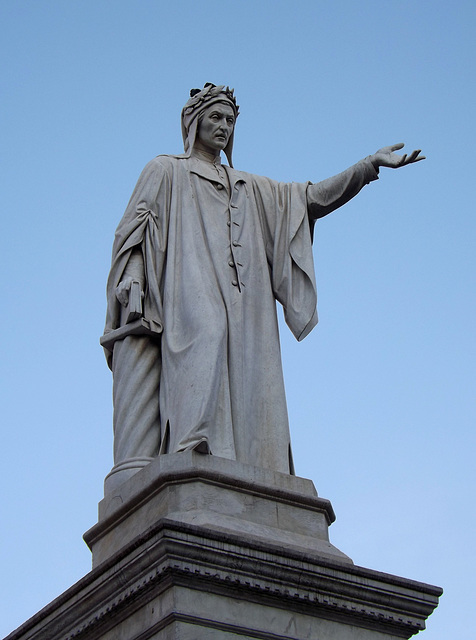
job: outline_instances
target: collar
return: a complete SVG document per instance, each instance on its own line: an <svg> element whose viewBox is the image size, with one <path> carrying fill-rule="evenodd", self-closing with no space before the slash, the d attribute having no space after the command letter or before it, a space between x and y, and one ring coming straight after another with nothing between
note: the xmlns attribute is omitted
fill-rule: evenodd
<svg viewBox="0 0 476 640"><path fill-rule="evenodd" d="M221 158L220 154L215 156L199 149L194 148L191 155L191 158L197 158L201 160L210 164L221 165Z"/></svg>
<svg viewBox="0 0 476 640"><path fill-rule="evenodd" d="M217 183L217 182L221 183L226 187L228 182L224 169L226 167L220 163L222 162L211 162L210 159L203 158L197 154L188 159L189 167L189 171L198 175L210 181Z"/></svg>

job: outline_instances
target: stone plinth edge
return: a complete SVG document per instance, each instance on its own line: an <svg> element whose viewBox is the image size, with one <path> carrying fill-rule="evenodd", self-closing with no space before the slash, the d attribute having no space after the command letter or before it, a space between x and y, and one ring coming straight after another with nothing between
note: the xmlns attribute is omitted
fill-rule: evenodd
<svg viewBox="0 0 476 640"><path fill-rule="evenodd" d="M440 588L345 563L269 548L263 543L244 543L239 536L231 537L195 526L162 521L131 546L102 564L17 630L5 640L107 640L117 637L126 637L130 640L182 638L186 640L230 639L236 636L246 639L301 640L305 638L334 637L344 640L392 640L410 637L425 628L425 621L434 609L442 592Z"/></svg>

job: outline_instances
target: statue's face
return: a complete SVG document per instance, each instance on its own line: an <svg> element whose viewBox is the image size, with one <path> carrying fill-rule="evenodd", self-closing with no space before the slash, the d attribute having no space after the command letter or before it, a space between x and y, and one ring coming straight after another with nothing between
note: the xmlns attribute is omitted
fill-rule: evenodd
<svg viewBox="0 0 476 640"><path fill-rule="evenodd" d="M194 147L215 155L216 155L226 147L234 129L235 119L233 108L225 103L216 103L206 109L198 125L197 136Z"/></svg>

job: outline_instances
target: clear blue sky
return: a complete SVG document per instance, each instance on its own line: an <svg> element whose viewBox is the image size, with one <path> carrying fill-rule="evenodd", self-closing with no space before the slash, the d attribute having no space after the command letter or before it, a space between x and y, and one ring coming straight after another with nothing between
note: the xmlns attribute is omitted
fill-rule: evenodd
<svg viewBox="0 0 476 640"><path fill-rule="evenodd" d="M445 593L423 636L426 640L474 639L468 619L474 600L475 378L475 281L474 150L476 6L473 1L306 1L82 1L4 0L0 5L2 84L1 119L2 299L1 412L3 425L1 561L3 590L0 635L7 634L90 570L90 554L81 537L96 521L103 480L112 465L112 427L111 378L98 343L105 314L105 286L114 231L143 165L157 154L181 152L180 111L191 89L208 81L234 86L241 109L235 137L234 167L282 180L317 181L340 171L384 145L402 141L410 149L422 147L428 160L397 171L386 170L350 204L317 224L315 250L321 324L299 345L283 325L282 344L296 473L313 480L321 496L331 500L338 517L331 529L331 541L360 565L445 587Z"/></svg>

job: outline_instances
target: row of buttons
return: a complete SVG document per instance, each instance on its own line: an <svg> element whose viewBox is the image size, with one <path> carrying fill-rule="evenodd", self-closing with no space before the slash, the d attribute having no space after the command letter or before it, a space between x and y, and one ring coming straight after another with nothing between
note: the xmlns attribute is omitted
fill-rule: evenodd
<svg viewBox="0 0 476 640"><path fill-rule="evenodd" d="M227 262L231 268L237 269L237 265L242 266L240 263L235 264L235 260L231 259ZM215 186L218 191L222 191L225 187L224 185L218 182L219 183L215 183ZM235 240L230 243L235 248L241 247L241 244ZM232 286L239 287L239 282L234 278L231 282ZM238 209L237 205L233 203L230 203L230 209ZM227 226L231 228L232 220L227 220ZM240 227L240 224L234 221L233 221L233 225ZM241 285L244 286L244 282L241 282ZM220 172L217 168L217 170L220 176Z"/></svg>
<svg viewBox="0 0 476 640"><path fill-rule="evenodd" d="M229 260L229 262L228 263L230 267L237 269L237 265L242 266L239 262L237 263L233 260ZM232 247L237 248L242 246L240 243L235 240L231 242ZM237 287L239 286L239 282L235 279L234 279L230 282L233 286ZM240 227L240 226L237 222L233 221L233 225ZM230 220L227 223L228 226L231 227L232 223ZM236 208L236 205L229 205L235 208ZM244 286L244 282L241 282L241 285Z"/></svg>

